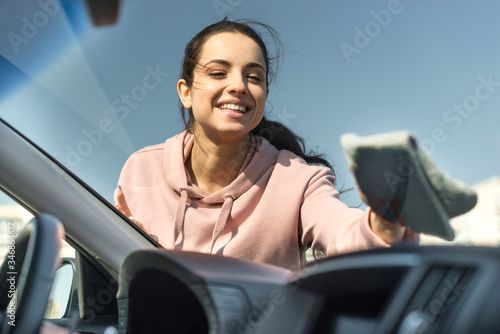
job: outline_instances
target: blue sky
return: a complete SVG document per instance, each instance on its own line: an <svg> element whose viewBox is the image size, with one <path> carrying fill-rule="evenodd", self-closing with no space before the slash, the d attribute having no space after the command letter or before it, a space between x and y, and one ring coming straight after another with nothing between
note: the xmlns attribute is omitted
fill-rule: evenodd
<svg viewBox="0 0 500 334"><path fill-rule="evenodd" d="M231 10L231 18L256 19L273 26L280 34L285 50L277 80L271 87L268 106L269 117L282 121L305 139L309 147L325 154L333 161L340 188L349 188L353 184L339 141L340 135L349 131L364 135L400 130L411 130L439 168L470 185L500 173L500 20L500 1L407 0L395 1L259 1L243 0L190 1L123 1L117 26L96 29L82 24L80 15L72 16L72 21L60 14L51 18L28 43L19 45L19 51L14 53L8 33L22 34L23 16L30 20L43 9L37 2L0 13L0 54L3 58L0 71L7 73L7 64L14 65L12 77L26 76L26 84L15 94L5 94L0 100L0 116L26 132L59 160L69 162L68 154L98 129L110 130L101 137L94 135L95 144L70 168L109 199L117 180L119 171L128 155L142 147L162 142L182 129L177 109L176 83L184 46L190 38L205 26L214 22ZM144 79L152 70L161 72L157 86L125 113L119 97L139 92ZM345 200L352 205L360 204L354 191L347 193ZM68 1L65 6L70 7L77 2Z"/></svg>

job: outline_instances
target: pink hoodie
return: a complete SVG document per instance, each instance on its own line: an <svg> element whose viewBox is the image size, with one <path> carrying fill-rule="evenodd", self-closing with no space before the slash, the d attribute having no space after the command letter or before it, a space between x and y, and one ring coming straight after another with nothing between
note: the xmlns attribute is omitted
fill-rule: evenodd
<svg viewBox="0 0 500 334"><path fill-rule="evenodd" d="M237 178L229 185L216 193L209 194L189 182L184 163L193 145L194 137L190 132L184 131L161 144L144 148L130 156L121 173L119 183L133 216L142 223L150 234L156 235L163 246L168 249L178 249L218 254L247 260L272 264L296 270L305 264L305 250L309 247L323 251L328 255L377 247L389 247L384 241L372 232L368 222L369 210L363 211L348 207L337 198L339 194L334 185L335 177L329 168L308 165L301 158L286 150L279 151L262 137L252 137L248 155Z"/></svg>

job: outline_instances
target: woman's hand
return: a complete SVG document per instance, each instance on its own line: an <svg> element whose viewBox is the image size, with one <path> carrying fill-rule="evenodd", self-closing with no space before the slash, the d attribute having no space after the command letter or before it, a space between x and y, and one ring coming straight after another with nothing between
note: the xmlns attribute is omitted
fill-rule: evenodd
<svg viewBox="0 0 500 334"><path fill-rule="evenodd" d="M159 239L156 235L152 234L149 233L142 223L134 218L130 209L129 208L124 195L120 188L120 186L116 192L115 197L116 204L115 207L116 208L126 216L135 224L145 232L154 240L159 243Z"/></svg>
<svg viewBox="0 0 500 334"><path fill-rule="evenodd" d="M387 244L394 244L402 242L406 231L406 227L400 224L391 222L378 215L375 211L371 210L369 219L370 225L374 233L384 240Z"/></svg>
<svg viewBox="0 0 500 334"><path fill-rule="evenodd" d="M116 199L115 197L116 203L115 208L116 208L126 216L134 223L144 231L149 234L148 232L142 223L134 218L129 208L124 195L120 188L119 188L116 194Z"/></svg>

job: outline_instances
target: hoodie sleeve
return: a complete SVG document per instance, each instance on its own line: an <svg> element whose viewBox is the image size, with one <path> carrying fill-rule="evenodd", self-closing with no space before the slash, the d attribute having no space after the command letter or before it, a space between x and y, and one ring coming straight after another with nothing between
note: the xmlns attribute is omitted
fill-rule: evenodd
<svg viewBox="0 0 500 334"><path fill-rule="evenodd" d="M349 207L339 200L339 193L334 186L335 177L330 169L318 167L316 172L310 180L304 194L301 209L299 227L302 231L301 240L303 245L325 252L328 256L343 253L379 247L390 247L387 243L373 232L369 224L370 207L363 211L359 209Z"/></svg>

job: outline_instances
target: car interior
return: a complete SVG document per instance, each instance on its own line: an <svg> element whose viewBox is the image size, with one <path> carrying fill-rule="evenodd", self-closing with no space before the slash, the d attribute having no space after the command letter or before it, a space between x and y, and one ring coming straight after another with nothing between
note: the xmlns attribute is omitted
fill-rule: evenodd
<svg viewBox="0 0 500 334"><path fill-rule="evenodd" d="M500 307L500 251L497 247L396 245L390 248L367 250L314 260L298 271L214 255L163 249L156 241L115 208L111 201L90 185L91 181L54 157L54 153L39 145L34 138L10 123L8 114L18 112L5 109L0 103L0 192L13 204L33 215L32 219L16 233L5 259L0 270L0 333L38 333L44 324L51 323L72 332L85 333L336 333L384 333L499 333L500 319L497 314ZM117 0L99 1L85 0L87 20L100 29L106 29L117 21L121 8L131 2ZM60 256L62 237L75 256ZM242 1L213 1L217 9L234 5ZM68 1L59 1L62 7L72 9ZM0 89L11 87L0 80ZM55 317L49 316L51 308L59 314ZM8 14L1 12L0 20ZM41 0L44 5L52 2Z"/></svg>

